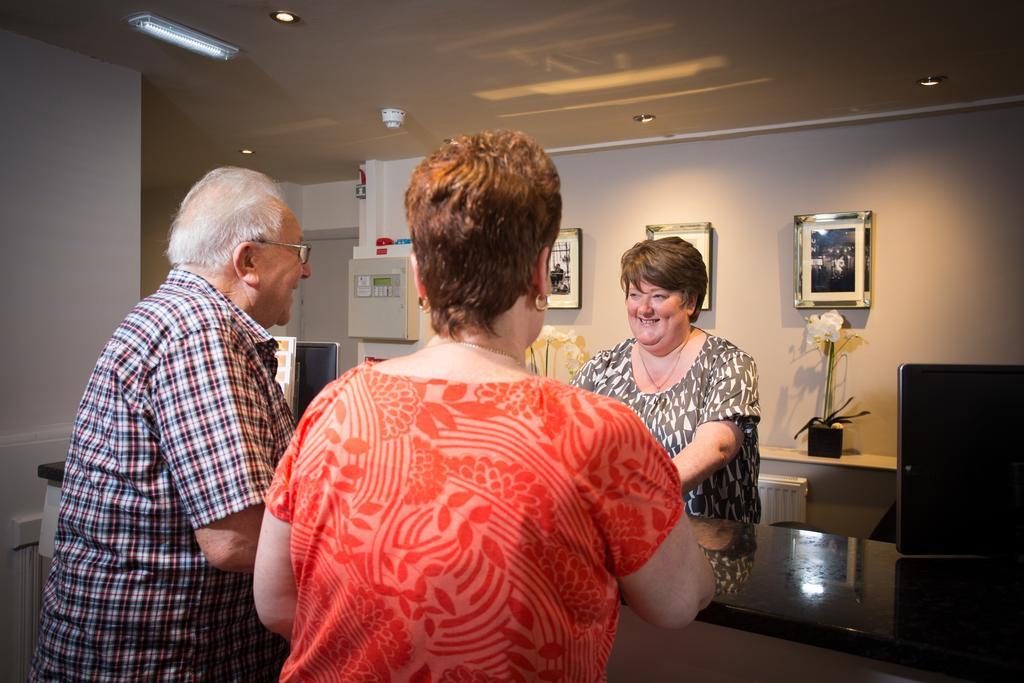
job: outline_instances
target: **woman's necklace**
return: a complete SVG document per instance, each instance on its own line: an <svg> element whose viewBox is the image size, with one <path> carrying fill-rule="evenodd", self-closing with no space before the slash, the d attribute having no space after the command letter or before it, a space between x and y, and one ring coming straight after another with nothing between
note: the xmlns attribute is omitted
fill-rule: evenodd
<svg viewBox="0 0 1024 683"><path fill-rule="evenodd" d="M683 351L693 337L696 336L696 332L692 330L684 343L679 346L676 359L670 370L663 378L661 382L656 381L648 368L644 359L644 352L642 348L637 348L637 354L648 378L655 387L655 392L660 392L665 384L674 374L679 363Z"/></svg>
<svg viewBox="0 0 1024 683"><path fill-rule="evenodd" d="M517 366L522 367L524 363L524 359L518 358L509 352L499 349L469 342L457 340L449 340L447 343L455 344L479 350L504 357L512 360Z"/></svg>

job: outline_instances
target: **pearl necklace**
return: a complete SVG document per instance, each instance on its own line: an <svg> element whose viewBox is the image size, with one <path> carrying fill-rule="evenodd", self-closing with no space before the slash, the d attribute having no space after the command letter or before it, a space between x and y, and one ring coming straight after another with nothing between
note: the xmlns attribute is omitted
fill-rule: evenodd
<svg viewBox="0 0 1024 683"><path fill-rule="evenodd" d="M513 361L517 366L522 367L524 362L524 360L515 356L508 352L503 350L469 342L457 340L449 340L447 343L459 345L479 350L504 357Z"/></svg>
<svg viewBox="0 0 1024 683"><path fill-rule="evenodd" d="M692 329L686 341L678 347L677 357L675 362L669 372L664 377L660 383L654 379L644 360L644 352L642 348L637 348L637 354L648 378L654 386L656 392L660 392L663 386L672 376L678 366L683 351L690 341L696 334Z"/></svg>

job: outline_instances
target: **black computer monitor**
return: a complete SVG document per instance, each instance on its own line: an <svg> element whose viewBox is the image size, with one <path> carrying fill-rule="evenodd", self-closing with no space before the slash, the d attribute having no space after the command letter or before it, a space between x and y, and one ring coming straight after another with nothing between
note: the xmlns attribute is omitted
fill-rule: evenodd
<svg viewBox="0 0 1024 683"><path fill-rule="evenodd" d="M333 342L296 341L296 381L293 405L293 412L297 420L301 417L309 404L326 385L339 376L339 343Z"/></svg>
<svg viewBox="0 0 1024 683"><path fill-rule="evenodd" d="M1017 429L1017 406L1024 394L1024 366L904 364L898 370L897 550L905 554L954 555L999 555L1013 553L1015 529L1020 512L1014 505L1014 476L1024 455Z"/></svg>

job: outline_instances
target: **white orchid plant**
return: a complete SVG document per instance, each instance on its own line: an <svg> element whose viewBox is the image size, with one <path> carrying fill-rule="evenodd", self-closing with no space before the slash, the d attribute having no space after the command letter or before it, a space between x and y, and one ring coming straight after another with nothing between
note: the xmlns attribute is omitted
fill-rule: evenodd
<svg viewBox="0 0 1024 683"><path fill-rule="evenodd" d="M795 439L799 434L813 426L818 425L833 428L841 428L843 424L849 423L855 418L870 414L869 410L842 416L841 412L854 400L852 396L837 409L833 411L834 373L837 359L852 341L863 338L858 334L843 328L844 318L834 309L820 315L812 315L806 318L806 344L816 345L826 358L826 379L823 417L812 417L794 436Z"/></svg>
<svg viewBox="0 0 1024 683"><path fill-rule="evenodd" d="M585 345L585 339L580 335L576 334L574 330L562 331L550 325L545 325L541 330L539 336L526 352L526 359L529 369L535 374L554 378L556 357L560 351L563 356L570 381L589 358Z"/></svg>

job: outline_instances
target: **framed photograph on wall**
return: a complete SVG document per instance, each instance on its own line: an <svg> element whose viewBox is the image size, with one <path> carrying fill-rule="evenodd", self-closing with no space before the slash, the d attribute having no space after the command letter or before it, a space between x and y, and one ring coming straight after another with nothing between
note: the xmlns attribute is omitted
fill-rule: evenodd
<svg viewBox="0 0 1024 683"><path fill-rule="evenodd" d="M794 215L794 304L796 308L869 308L871 303L870 275L871 271L871 238L873 215L871 211Z"/></svg>
<svg viewBox="0 0 1024 683"><path fill-rule="evenodd" d="M581 268L581 229L561 229L550 253L549 267L551 282L551 294L549 298L549 308L574 309L581 308L582 297Z"/></svg>
<svg viewBox="0 0 1024 683"><path fill-rule="evenodd" d="M646 239L660 239L672 236L677 236L693 245L700 253L706 267L708 278L708 284L701 310L707 310L711 308L712 294L712 228L710 222L701 222L697 223L683 223L650 225L646 226Z"/></svg>

